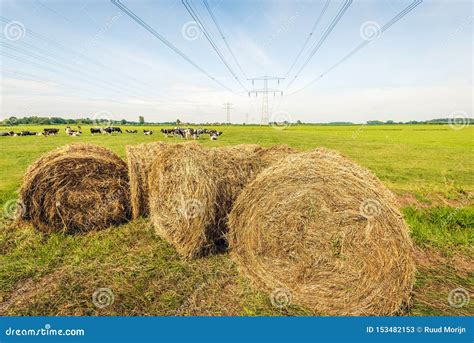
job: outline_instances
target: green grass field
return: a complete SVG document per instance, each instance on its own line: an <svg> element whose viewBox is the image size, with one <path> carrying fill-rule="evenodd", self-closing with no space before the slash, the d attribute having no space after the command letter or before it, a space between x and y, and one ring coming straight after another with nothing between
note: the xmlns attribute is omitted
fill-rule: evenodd
<svg viewBox="0 0 474 343"><path fill-rule="evenodd" d="M0 234L0 314L31 315L307 315L313 313L296 305L280 308L273 307L267 295L254 288L246 278L240 275L231 260L224 254L192 261L181 260L173 248L157 236L147 220L141 219L118 228L112 228L99 232L73 236L57 234L44 236L29 226L18 226L3 218ZM301 150L324 147L338 150L372 171L396 194L416 246L417 275L410 315L474 315L472 302L458 308L448 304L448 294L458 287L474 293L474 205L472 199L474 192L474 126L455 131L447 125L320 126L301 125L283 129L255 126L220 126L215 128L224 132L217 142L202 138L200 143L210 146L256 143L266 146L283 143ZM84 135L80 137L66 137L63 126L58 137L0 137L0 206L15 198L23 173L29 164L45 152L71 142L87 142L107 147L125 158L125 145L155 141L180 142L180 138L167 138L158 132L161 127L141 126L139 134L90 135L88 126L82 126ZM99 287L113 290L114 303L100 309L92 303L92 296ZM39 131L44 127L22 126L13 129ZM155 135L146 136L141 133L142 128L155 129Z"/></svg>

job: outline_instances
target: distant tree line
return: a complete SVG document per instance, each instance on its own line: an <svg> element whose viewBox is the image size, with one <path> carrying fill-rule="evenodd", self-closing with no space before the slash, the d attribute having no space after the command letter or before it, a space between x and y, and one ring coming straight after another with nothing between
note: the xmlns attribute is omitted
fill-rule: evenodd
<svg viewBox="0 0 474 343"><path fill-rule="evenodd" d="M80 124L89 125L108 125L106 124L115 125L119 124L122 125L137 125L145 123L144 119L141 115L138 122L130 121L123 119L119 120L97 119L86 118L74 119L66 119L58 117L41 117L35 116L18 118L14 116L12 116L2 121L0 121L0 125L6 126L25 125L62 125L66 124L71 125L82 125Z"/></svg>
<svg viewBox="0 0 474 343"><path fill-rule="evenodd" d="M12 116L0 122L0 126L33 125L96 125L100 126L109 125L143 125L147 124L174 125L234 125L222 122L190 123L183 123L178 119L172 122L145 122L145 118L140 115L138 121L131 121L123 119L119 120L97 119L86 118L74 119L66 119L58 117L44 117L34 116L18 118L14 116ZM452 122L456 122L456 119L446 118L442 118L423 121L418 121L396 122L392 120L383 121L375 120L371 120L364 123L367 125L383 125L406 124L430 124L439 125L448 124ZM285 120L284 124L311 125L360 125L360 124L349 122L331 122L327 123L307 122L303 122L297 119L296 123L290 123ZM474 118L462 118L463 124L468 125L474 124ZM274 124L277 125L282 123L271 122L270 125ZM243 123L243 125L257 125L253 124Z"/></svg>
<svg viewBox="0 0 474 343"><path fill-rule="evenodd" d="M460 124L461 122L466 125L470 125L474 124L474 118L441 118L439 119L435 119L423 121L418 121L414 120L405 122L398 122L391 120L384 121L374 120L367 121L364 125L393 125L398 124L396 125L405 124L409 125L418 124L424 124L443 125L452 123L456 124ZM338 122L318 123L314 122L308 123L304 123L299 120L295 123L303 125L332 125L330 126L339 125L361 125L360 123L346 122Z"/></svg>

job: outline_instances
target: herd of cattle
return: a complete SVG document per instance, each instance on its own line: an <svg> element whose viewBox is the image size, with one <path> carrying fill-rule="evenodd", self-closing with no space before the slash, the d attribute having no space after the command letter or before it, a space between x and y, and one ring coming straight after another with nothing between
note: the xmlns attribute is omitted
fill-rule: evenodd
<svg viewBox="0 0 474 343"><path fill-rule="evenodd" d="M197 128L199 129L189 128L175 128L173 129L160 129L161 133L168 137L180 136L183 138L188 139L192 138L193 139L199 139L200 135L208 134L211 140L217 140L218 137L224 133L213 129Z"/></svg>
<svg viewBox="0 0 474 343"><path fill-rule="evenodd" d="M200 128L196 129L192 128L182 128L176 127L172 129L160 129L161 133L168 137L174 137L178 136L184 139L199 139L201 135L208 134L211 140L216 140L223 132L212 129ZM21 131L17 133L10 131L0 132L0 136L43 136L58 135L60 130L56 128L44 128L43 132ZM100 134L106 134L111 135L114 133L124 133L120 127L106 127L104 128L90 128L91 135ZM81 127L79 125L76 131L69 126L65 128L65 133L69 136L78 136L82 135ZM125 132L131 134L138 134L138 129L126 129ZM145 129L143 131L143 135L152 135L154 131Z"/></svg>

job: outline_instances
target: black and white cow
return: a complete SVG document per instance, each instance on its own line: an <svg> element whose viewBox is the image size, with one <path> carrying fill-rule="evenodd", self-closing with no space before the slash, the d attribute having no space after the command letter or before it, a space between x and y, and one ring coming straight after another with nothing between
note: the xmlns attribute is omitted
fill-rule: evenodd
<svg viewBox="0 0 474 343"><path fill-rule="evenodd" d="M113 134L111 133L116 132L123 133L120 127L107 127L103 129L103 131L109 134Z"/></svg>
<svg viewBox="0 0 474 343"><path fill-rule="evenodd" d="M59 129L55 128L44 128L43 132L44 136L55 135L57 135L59 133Z"/></svg>
<svg viewBox="0 0 474 343"><path fill-rule="evenodd" d="M101 128L90 128L90 131L92 135L95 135L97 133L103 133L103 129Z"/></svg>

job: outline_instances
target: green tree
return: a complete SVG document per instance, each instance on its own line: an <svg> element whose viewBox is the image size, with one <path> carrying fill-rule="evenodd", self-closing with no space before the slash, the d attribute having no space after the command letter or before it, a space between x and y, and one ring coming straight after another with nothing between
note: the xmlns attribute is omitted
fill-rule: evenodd
<svg viewBox="0 0 474 343"><path fill-rule="evenodd" d="M44 125L49 125L50 123L50 119L48 118L40 118L38 123Z"/></svg>
<svg viewBox="0 0 474 343"><path fill-rule="evenodd" d="M139 124L142 125L145 123L145 120L143 116L139 116Z"/></svg>
<svg viewBox="0 0 474 343"><path fill-rule="evenodd" d="M181 122L178 118L176 121L176 125L178 126L182 123Z"/></svg>

